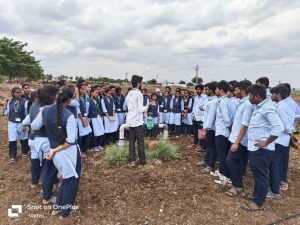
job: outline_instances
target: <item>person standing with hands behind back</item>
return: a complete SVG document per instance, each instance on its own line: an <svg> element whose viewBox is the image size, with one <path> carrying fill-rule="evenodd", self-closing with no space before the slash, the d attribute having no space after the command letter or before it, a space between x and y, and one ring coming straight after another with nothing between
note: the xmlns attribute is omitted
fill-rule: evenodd
<svg viewBox="0 0 300 225"><path fill-rule="evenodd" d="M141 166L146 166L146 158L144 148L144 139L143 120L143 116L144 112L148 110L149 103L145 106L143 106L143 96L141 92L143 78L137 75L133 75L131 81L133 88L128 94L126 98L127 103L128 111L126 122L129 126L129 146L130 158L131 166L134 166L136 158L135 151L135 143L137 140L138 147L139 161Z"/></svg>

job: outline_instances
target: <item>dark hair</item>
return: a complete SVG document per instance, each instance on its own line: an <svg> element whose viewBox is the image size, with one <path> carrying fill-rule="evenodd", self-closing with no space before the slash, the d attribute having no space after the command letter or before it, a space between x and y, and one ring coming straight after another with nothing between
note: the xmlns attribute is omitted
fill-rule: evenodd
<svg viewBox="0 0 300 225"><path fill-rule="evenodd" d="M151 94L151 99L154 95L155 96L158 98L158 94L155 92Z"/></svg>
<svg viewBox="0 0 300 225"><path fill-rule="evenodd" d="M104 92L106 94L112 91L110 90L112 89L107 88Z"/></svg>
<svg viewBox="0 0 300 225"><path fill-rule="evenodd" d="M241 81L236 83L234 87L240 89L241 91L245 91L247 93L248 86L249 88L252 84L251 81L247 80L243 80Z"/></svg>
<svg viewBox="0 0 300 225"><path fill-rule="evenodd" d="M110 84L109 89L117 88L113 85L111 85Z"/></svg>
<svg viewBox="0 0 300 225"><path fill-rule="evenodd" d="M115 90L116 92L121 91L122 91L122 88L120 87L116 87Z"/></svg>
<svg viewBox="0 0 300 225"><path fill-rule="evenodd" d="M291 92L291 85L288 83L283 83L280 85L284 85L288 90L288 96L290 96Z"/></svg>
<svg viewBox="0 0 300 225"><path fill-rule="evenodd" d="M81 79L78 79L77 84L86 83L86 82L83 78L79 78Z"/></svg>
<svg viewBox="0 0 300 225"><path fill-rule="evenodd" d="M57 84L59 84L57 85L61 87L64 86L67 81L65 80L59 80Z"/></svg>
<svg viewBox="0 0 300 225"><path fill-rule="evenodd" d="M96 86L92 86L89 94L91 95L92 92L98 91L98 87Z"/></svg>
<svg viewBox="0 0 300 225"><path fill-rule="evenodd" d="M31 85L27 82L24 82L22 85L22 90L25 86L29 86Z"/></svg>
<svg viewBox="0 0 300 225"><path fill-rule="evenodd" d="M228 92L234 93L234 87L230 86L229 85Z"/></svg>
<svg viewBox="0 0 300 225"><path fill-rule="evenodd" d="M11 93L12 97L15 97L14 94L17 90L23 91L22 90L20 87L16 86L12 88Z"/></svg>
<svg viewBox="0 0 300 225"><path fill-rule="evenodd" d="M282 85L278 85L278 86L272 88L270 91L273 95L273 93L278 94L280 94L282 98L282 99L286 99L288 96L288 88L286 86Z"/></svg>
<svg viewBox="0 0 300 225"><path fill-rule="evenodd" d="M76 85L79 90L83 87L86 86L82 81L81 83L79 83Z"/></svg>
<svg viewBox="0 0 300 225"><path fill-rule="evenodd" d="M211 83L207 83L207 85L206 85L208 89L213 91L214 93L216 89L216 82L209 82Z"/></svg>
<svg viewBox="0 0 300 225"><path fill-rule="evenodd" d="M176 90L175 93L176 94L180 94L181 96L181 91L180 90Z"/></svg>
<svg viewBox="0 0 300 225"><path fill-rule="evenodd" d="M228 92L229 86L228 82L224 81L226 80L222 80L216 84L216 88L221 89L226 93Z"/></svg>
<svg viewBox="0 0 300 225"><path fill-rule="evenodd" d="M169 93L170 95L170 91L167 91L166 89L165 93Z"/></svg>
<svg viewBox="0 0 300 225"><path fill-rule="evenodd" d="M58 130L59 143L61 144L65 143L66 135L66 134L63 128L62 127L62 103L64 103L73 97L73 93L71 89L66 87L67 88L63 88L59 91L56 102L56 119Z"/></svg>
<svg viewBox="0 0 300 225"><path fill-rule="evenodd" d="M204 85L200 84L199 84L195 86L195 89L198 89L203 90L204 89Z"/></svg>
<svg viewBox="0 0 300 225"><path fill-rule="evenodd" d="M171 90L171 87L170 86L166 86L165 89L167 89L167 88Z"/></svg>
<svg viewBox="0 0 300 225"><path fill-rule="evenodd" d="M233 80L228 82L231 87L235 87L236 83L238 83L237 80Z"/></svg>
<svg viewBox="0 0 300 225"><path fill-rule="evenodd" d="M31 94L30 98L27 105L27 113L29 113L29 111L36 98L38 98L37 91L33 91Z"/></svg>
<svg viewBox="0 0 300 225"><path fill-rule="evenodd" d="M263 85L259 84L255 84L251 86L250 86L247 91L249 93L253 95L254 96L258 96L256 95L260 96L264 101L266 98L266 89Z"/></svg>
<svg viewBox="0 0 300 225"><path fill-rule="evenodd" d="M265 86L265 88L268 88L269 86L269 78L267 77L261 77L256 80L256 84L259 83Z"/></svg>
<svg viewBox="0 0 300 225"><path fill-rule="evenodd" d="M143 79L143 77L137 75L133 75L131 81L133 87L136 88L138 83L141 83Z"/></svg>
<svg viewBox="0 0 300 225"><path fill-rule="evenodd" d="M37 90L37 95L39 102L43 107L45 105L49 105L53 104L53 100L56 96L59 90L58 87L57 87L53 85L48 84L41 87Z"/></svg>
<svg viewBox="0 0 300 225"><path fill-rule="evenodd" d="M186 90L183 91L186 92L189 94L190 94L190 91L186 89Z"/></svg>

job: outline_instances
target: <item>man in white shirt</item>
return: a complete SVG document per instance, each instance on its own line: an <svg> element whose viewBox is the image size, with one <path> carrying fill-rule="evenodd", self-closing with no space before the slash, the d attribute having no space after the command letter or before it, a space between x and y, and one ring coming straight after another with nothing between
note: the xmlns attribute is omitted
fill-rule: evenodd
<svg viewBox="0 0 300 225"><path fill-rule="evenodd" d="M146 165L146 158L144 148L144 137L143 120L143 116L144 112L148 109L148 104L145 106L143 106L143 96L141 92L143 78L137 75L133 75L131 81L133 88L128 94L126 98L127 105L128 111L127 115L126 122L129 126L129 141L130 163L135 164L136 157L135 154L135 143L137 139L139 159L140 165Z"/></svg>

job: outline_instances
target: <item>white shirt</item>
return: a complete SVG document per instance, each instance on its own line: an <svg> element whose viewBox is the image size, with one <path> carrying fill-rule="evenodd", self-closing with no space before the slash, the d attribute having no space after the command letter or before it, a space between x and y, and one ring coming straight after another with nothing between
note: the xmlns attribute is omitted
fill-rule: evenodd
<svg viewBox="0 0 300 225"><path fill-rule="evenodd" d="M144 107L143 104L143 96L140 90L133 88L128 94L126 98L127 105L128 111L126 119L126 124L128 124L130 128L131 127L137 127L143 125L143 113L147 110L148 106Z"/></svg>

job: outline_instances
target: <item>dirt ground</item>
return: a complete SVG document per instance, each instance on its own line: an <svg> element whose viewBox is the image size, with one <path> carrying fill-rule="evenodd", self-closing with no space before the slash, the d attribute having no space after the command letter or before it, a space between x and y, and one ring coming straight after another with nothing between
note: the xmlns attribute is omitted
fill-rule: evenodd
<svg viewBox="0 0 300 225"><path fill-rule="evenodd" d="M175 162L166 162L147 171L138 168L120 167L108 167L103 161L103 154L92 154L83 160L84 165L79 194L76 203L81 209L62 221L50 214L51 209L39 209L41 202L40 186L37 190L30 189L30 159L24 160L20 158L20 147L18 151L18 159L14 165L8 165L7 119L0 116L1 137L0 156L0 225L13 224L20 224L25 225L34 224L38 225L43 224L51 225L58 224L82 224L86 225L93 224L117 225L140 224L162 224L166 225L173 224L197 225L202 224L226 225L230 224L245 225L266 225L281 218L300 211L300 152L292 149L289 171L289 190L283 193L283 198L279 200L267 200L265 211L253 213L245 212L238 208L245 201L240 198L232 199L225 195L226 188L214 183L213 176L201 173L202 168L196 165L202 156L192 148L188 147L192 142L191 137L185 137L178 140L172 140L178 147L183 160ZM12 204L19 204L23 206L23 211L18 218L9 219L7 213ZM247 171L245 192L251 192L253 188L252 176L251 172ZM280 224L300 224L300 216ZM0 86L0 93L1 99L8 90L7 86Z"/></svg>

